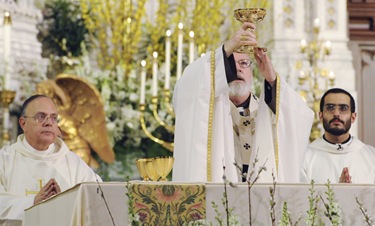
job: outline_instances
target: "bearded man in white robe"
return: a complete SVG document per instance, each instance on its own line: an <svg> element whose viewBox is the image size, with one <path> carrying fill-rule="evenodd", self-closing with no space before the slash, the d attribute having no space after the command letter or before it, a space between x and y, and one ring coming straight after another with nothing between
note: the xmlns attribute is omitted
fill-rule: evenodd
<svg viewBox="0 0 375 226"><path fill-rule="evenodd" d="M57 124L58 115L56 106L49 97L42 95L34 95L26 100L21 109L21 115L19 119L19 123L24 133L18 137L17 142L9 146L4 146L0 153L0 225L22 225L22 221L24 217L24 210L63 191L68 189L81 182L90 181L102 181L86 163L77 155L69 150L65 144L58 136L60 133Z"/></svg>
<svg viewBox="0 0 375 226"><path fill-rule="evenodd" d="M278 182L298 182L303 151L306 149L313 119L313 113L299 96L274 70L271 62L265 51L261 48L254 48L254 55L260 73L265 79L264 88L259 99L253 95L251 88L253 76L251 68L250 55L235 52L243 46L256 46L257 42L255 35L251 30L255 30L255 24L244 22L241 28L224 45L200 58L188 66L175 86L173 100L176 117L175 130L173 181L180 181L222 182L223 175L232 182L240 181L247 176L243 173L258 172L259 167L268 170L261 172L258 181L267 182L273 182L273 174Z"/></svg>
<svg viewBox="0 0 375 226"><path fill-rule="evenodd" d="M354 123L357 115L355 111L355 102L351 94L344 90L339 88L334 88L325 92L321 99L319 116L325 130L322 138L318 138L309 145L305 156L301 173L301 182L310 183L313 179L314 182L323 184L328 182L333 183L350 183L375 184L375 148L364 143L350 134L351 123Z"/></svg>

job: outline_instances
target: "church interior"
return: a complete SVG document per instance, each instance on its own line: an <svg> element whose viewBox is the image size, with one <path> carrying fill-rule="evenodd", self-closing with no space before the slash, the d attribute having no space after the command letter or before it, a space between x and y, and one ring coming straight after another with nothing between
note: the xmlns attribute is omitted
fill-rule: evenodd
<svg viewBox="0 0 375 226"><path fill-rule="evenodd" d="M2 69L3 73L2 88L15 93L2 93L12 95L2 103L3 120L2 143L14 141L20 132L17 120L21 104L26 97L36 92L52 95L63 115L73 116L70 124L61 125L67 131L73 126L74 114L70 108L78 112L76 103L80 97L73 91L84 88L86 96L96 99L102 106L78 107L89 112L101 112L95 116L96 123L101 122L98 132L103 134L107 154L99 154L89 137L83 138L87 132L76 128L84 134L74 134L75 138L87 143L87 150L81 152L91 165L113 180L137 177L137 171L133 163L139 157L172 156L174 115L171 102L174 84L186 66L201 55L223 42L239 23L232 15L235 8L256 5L268 9L266 17L258 25L257 34L266 46L278 72L295 88L314 110L322 92L331 87L339 87L348 90L355 97L358 107L358 119L351 132L366 143L375 145L372 136L375 128L374 113L371 102L374 67L374 3L370 1L351 0L346 2L337 0L303 1L249 1L245 3L233 1L217 1L222 10L211 9L207 4L184 1L157 2L153 1L123 1L117 5L94 4L91 0L82 1L54 0L36 1L30 0L2 1L0 5L2 12L10 12L11 23L7 23L4 13L1 29ZM320 136L322 126L315 122L311 137ZM307 79L313 67L320 72L313 80ZM315 54L309 54L311 44L319 46ZM96 15L90 17L88 10L91 6ZM141 83L142 72L146 76L143 87Z"/></svg>
<svg viewBox="0 0 375 226"><path fill-rule="evenodd" d="M75 0L0 0L0 35L1 115L1 145L14 143L21 132L18 121L23 100L37 92L51 97L57 105L60 119L59 124L64 142L100 175L103 181L125 181L143 178L139 165L146 159L159 158L161 164L170 170L161 177L165 180L171 179L175 117L172 102L174 85L181 75L185 67L211 50L221 45L241 24L232 14L236 8L264 8L267 12L266 17L257 23L256 34L262 45L266 47L276 70L301 96L316 115L310 137L311 140L321 136L323 129L317 115L321 95L329 88L338 87L349 91L354 97L357 104L357 119L351 130L351 135L375 147L375 109L373 105L373 86L375 82L375 0L250 0L246 1L228 0L203 1L185 0L125 0L119 1ZM254 89L258 91L262 83L255 69ZM194 188L197 195L201 188Z"/></svg>

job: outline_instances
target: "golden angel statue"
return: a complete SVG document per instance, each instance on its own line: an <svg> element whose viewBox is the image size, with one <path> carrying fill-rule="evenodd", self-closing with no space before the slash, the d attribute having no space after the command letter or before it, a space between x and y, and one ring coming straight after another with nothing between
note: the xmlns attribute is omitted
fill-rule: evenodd
<svg viewBox="0 0 375 226"><path fill-rule="evenodd" d="M57 106L60 119L58 125L61 131L62 138L71 150L77 154L88 164L94 168L99 167L98 163L91 154L91 151L95 151L103 161L109 163L113 162L115 158L114 152L110 144L107 132L104 109L100 94L97 89L82 78L72 75L64 74L60 74L53 80L48 80L37 84L36 93L46 95L53 99Z"/></svg>

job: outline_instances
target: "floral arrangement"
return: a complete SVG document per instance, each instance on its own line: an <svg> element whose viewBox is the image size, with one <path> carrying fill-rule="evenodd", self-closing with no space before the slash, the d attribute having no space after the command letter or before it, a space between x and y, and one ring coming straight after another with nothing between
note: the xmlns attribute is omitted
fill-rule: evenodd
<svg viewBox="0 0 375 226"><path fill-rule="evenodd" d="M83 42L86 47L91 47L91 43L89 39L88 32L81 15L80 10L76 2L74 2L67 0L52 0L46 2L42 11L42 15L43 19L36 26L38 30L37 39L42 45L42 57L50 59L50 65L48 69L48 77L53 77L58 74L63 72L67 67L71 67L73 63L70 59L81 56L83 51L80 47Z"/></svg>
<svg viewBox="0 0 375 226"><path fill-rule="evenodd" d="M43 49L43 56L50 57L50 65L48 69L48 77L52 78L60 73L68 73L83 77L90 83L96 87L101 94L106 114L107 130L116 155L116 160L114 164L106 164L97 158L101 166L96 170L104 180L123 180L127 178L137 178L138 173L135 167L135 159L144 157L169 156L173 154L161 146L148 139L145 134L140 128L140 117L138 109L139 97L140 72L138 67L126 72L127 68L120 64L115 65L112 67L100 67L96 62L92 63L92 56L96 51L89 52L93 39L88 39L89 34L81 14L81 9L79 3L66 0L55 0L46 3L43 10L43 19L37 26L39 31L38 40L42 43ZM162 137L169 141L173 140L173 135L161 127L153 118L148 109L145 113L146 126L148 130L157 137ZM159 117L166 121L166 123L173 124L173 118L168 115L162 108L159 112ZM148 79L146 86L146 90L150 91L151 83ZM159 79L162 80L164 73L161 65ZM75 29L74 33L70 32L69 29ZM151 97L150 93L146 92L146 96Z"/></svg>
<svg viewBox="0 0 375 226"><path fill-rule="evenodd" d="M134 70L130 73L127 79L124 78L124 70L121 66L117 66L115 70L98 69L91 66L88 54L83 46L83 55L73 70L69 72L85 78L92 84L96 86L102 97L106 117L108 134L115 150L116 158L115 164L109 165L102 162L99 172L104 178L108 178L122 180L126 178L133 178L136 173L135 162L136 158L163 156L170 156L172 153L147 138L145 134L140 128L140 115L138 110L139 96L139 76L136 75L138 71ZM154 119L150 112L146 111L145 115L147 122L147 129L156 136L165 137L172 139L170 134L159 125ZM168 124L173 124L173 118L161 109L158 115L165 120ZM150 89L147 89L147 96L151 96ZM150 79L147 83L147 87L151 87ZM112 175L107 174L112 172Z"/></svg>

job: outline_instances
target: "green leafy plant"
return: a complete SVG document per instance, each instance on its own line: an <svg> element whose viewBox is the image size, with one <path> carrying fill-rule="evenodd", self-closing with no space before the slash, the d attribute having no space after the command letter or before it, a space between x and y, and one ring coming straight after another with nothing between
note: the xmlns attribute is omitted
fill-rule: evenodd
<svg viewBox="0 0 375 226"><path fill-rule="evenodd" d="M314 184L314 180L311 180L311 188L309 189L310 193L309 198L308 196L309 204L309 210L307 211L307 215L305 219L305 224L310 226L314 226L318 225L317 212L318 208L319 196L315 194Z"/></svg>
<svg viewBox="0 0 375 226"><path fill-rule="evenodd" d="M359 200L358 197L355 197L356 202L358 205L362 214L363 214L364 218L365 221L368 226L373 226L374 224L373 225L373 221L372 219L368 213L368 211L367 210Z"/></svg>
<svg viewBox="0 0 375 226"><path fill-rule="evenodd" d="M82 55L81 43L84 42L86 46L89 46L88 31L81 16L79 4L77 2L66 0L51 0L46 2L42 11L43 20L38 23L37 26L38 31L37 38L42 44L42 57L50 57L50 55L58 56L59 57L71 55L73 57L77 57Z"/></svg>
<svg viewBox="0 0 375 226"><path fill-rule="evenodd" d="M253 186L258 180L260 177L260 175L262 172L267 170L266 166L265 166L268 159L266 159L262 166L257 170L255 169L257 162L259 162L258 156L258 152L259 150L258 149L255 158L252 163L252 167L250 173L244 172L242 166L238 165L237 162L234 162L234 164L241 175L246 181L248 190L248 197L249 217L249 224L252 225L252 213L251 194L251 190Z"/></svg>
<svg viewBox="0 0 375 226"><path fill-rule="evenodd" d="M333 226L337 226L342 225L342 213L341 208L340 208L338 203L335 200L335 195L333 190L330 185L330 181L328 180L326 184L327 190L325 193L327 202L324 200L322 196L320 196L320 198L323 202L326 210L324 213L326 217L328 217L331 222Z"/></svg>

